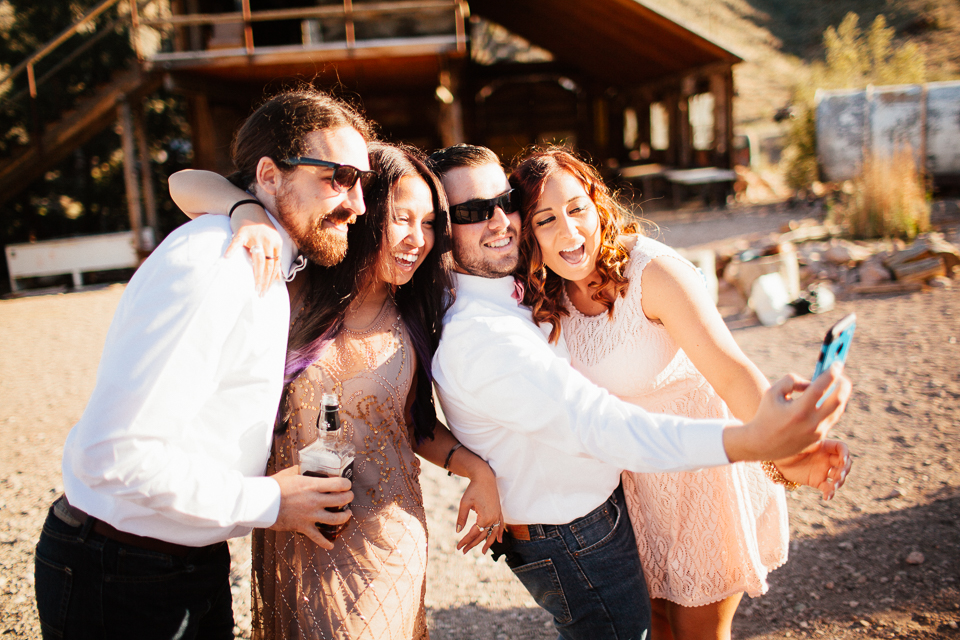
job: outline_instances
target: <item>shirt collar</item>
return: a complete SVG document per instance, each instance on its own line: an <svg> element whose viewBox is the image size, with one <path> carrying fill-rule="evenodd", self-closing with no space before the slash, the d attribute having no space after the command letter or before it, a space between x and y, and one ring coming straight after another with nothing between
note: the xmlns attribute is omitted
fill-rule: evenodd
<svg viewBox="0 0 960 640"><path fill-rule="evenodd" d="M509 304L516 307L517 302L511 297L515 290L515 281L513 276L508 276L496 278L488 278L460 273L456 273L456 288L458 295L463 294L493 300L501 304Z"/></svg>
<svg viewBox="0 0 960 640"><path fill-rule="evenodd" d="M298 249L285 229L271 213L264 208L265 211L270 221L279 234L281 238L280 260L282 273L285 281L289 282L295 275L298 272L306 267L306 257L300 254Z"/></svg>

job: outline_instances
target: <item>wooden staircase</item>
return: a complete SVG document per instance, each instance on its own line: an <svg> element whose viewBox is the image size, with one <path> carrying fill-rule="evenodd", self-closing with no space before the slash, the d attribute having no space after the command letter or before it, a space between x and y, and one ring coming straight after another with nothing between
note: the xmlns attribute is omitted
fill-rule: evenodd
<svg viewBox="0 0 960 640"><path fill-rule="evenodd" d="M112 79L99 87L94 94L79 101L74 108L66 112L56 121L47 124L39 140L15 152L9 157L0 159L0 204L14 197L23 189L72 153L76 148L85 143L117 120L117 107L123 100L136 101L158 89L162 81L160 73L143 71L138 63L133 62L130 68L114 73Z"/></svg>

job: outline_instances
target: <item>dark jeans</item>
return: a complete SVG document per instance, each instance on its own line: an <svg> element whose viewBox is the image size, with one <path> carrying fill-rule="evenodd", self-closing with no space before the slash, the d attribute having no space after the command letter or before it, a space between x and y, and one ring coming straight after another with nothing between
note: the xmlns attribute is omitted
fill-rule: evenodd
<svg viewBox="0 0 960 640"><path fill-rule="evenodd" d="M71 526L55 516L51 507L43 527L35 555L35 592L43 638L140 640L205 639L232 639L234 626L229 578L230 555L227 543L196 550L182 558L117 542L92 531L93 517L81 526Z"/></svg>
<svg viewBox="0 0 960 640"><path fill-rule="evenodd" d="M565 525L529 525L531 540L519 540L505 534L503 544L494 544L494 557L504 552L508 565L541 607L553 615L556 627L562 640L644 640L650 631L650 602L633 532L627 513L622 487L619 487L604 504L585 516Z"/></svg>

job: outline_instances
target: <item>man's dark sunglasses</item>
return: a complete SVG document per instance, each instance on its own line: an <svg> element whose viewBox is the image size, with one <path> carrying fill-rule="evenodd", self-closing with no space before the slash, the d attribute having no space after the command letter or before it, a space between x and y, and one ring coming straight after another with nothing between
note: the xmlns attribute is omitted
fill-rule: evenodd
<svg viewBox="0 0 960 640"><path fill-rule="evenodd" d="M494 214L495 210L498 206L507 214L515 212L520 210L520 201L519 192L511 188L506 192L493 198L472 200L461 204L450 206L451 222L455 224L470 224L489 220Z"/></svg>
<svg viewBox="0 0 960 640"><path fill-rule="evenodd" d="M292 157L284 160L284 164L295 166L301 165L321 167L333 169L333 173L330 178L333 188L338 192L345 192L353 188L359 180L363 189L367 189L372 186L378 175L376 171L364 171L353 166L307 157Z"/></svg>

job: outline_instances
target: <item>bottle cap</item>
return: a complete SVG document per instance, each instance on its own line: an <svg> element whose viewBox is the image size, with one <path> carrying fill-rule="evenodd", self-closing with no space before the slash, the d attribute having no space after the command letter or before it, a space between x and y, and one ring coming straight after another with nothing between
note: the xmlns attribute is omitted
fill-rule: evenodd
<svg viewBox="0 0 960 640"><path fill-rule="evenodd" d="M339 406L339 400L338 396L334 393L324 393L322 396L322 405L327 406Z"/></svg>

